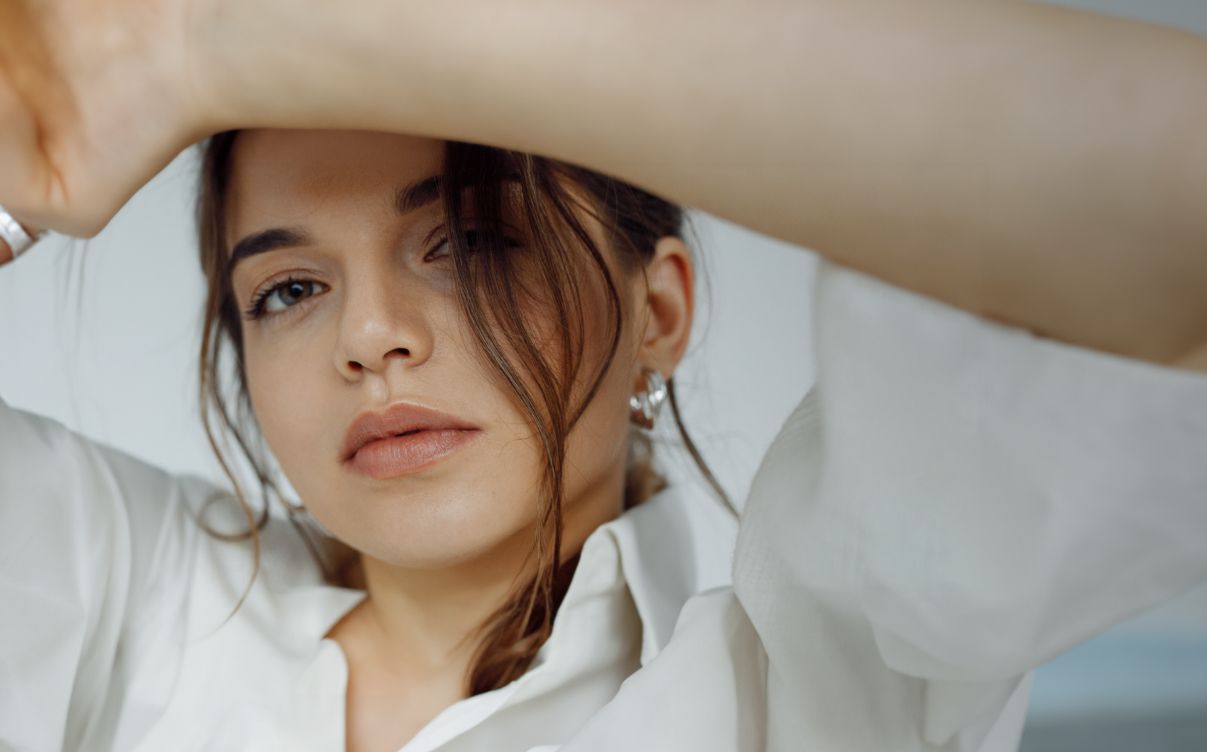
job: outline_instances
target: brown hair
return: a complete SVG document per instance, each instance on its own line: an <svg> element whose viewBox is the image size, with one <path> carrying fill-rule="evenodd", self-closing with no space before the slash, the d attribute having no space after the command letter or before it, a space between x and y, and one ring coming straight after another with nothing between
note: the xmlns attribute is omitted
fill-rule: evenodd
<svg viewBox="0 0 1207 752"><path fill-rule="evenodd" d="M477 341L483 361L509 391L539 436L544 466L534 542L535 574L473 633L481 639L466 682L470 695L500 687L521 676L551 632L553 618L572 577L577 555L561 565L563 472L567 436L597 391L619 347L623 322L621 292L600 251L571 206L581 206L600 221L626 275L644 270L659 237L682 236L687 219L683 208L615 178L556 160L506 150L449 141L439 182L459 303ZM240 315L226 272L226 202L237 130L213 135L204 143L197 211L201 266L208 284L199 363L202 420L209 441L247 519L247 530L234 534L206 531L224 540L253 540L255 574L260 566L259 532L269 521L269 501L274 496L291 510L269 473L247 392ZM597 274L607 299L606 350L577 406L571 404L571 385L577 382L586 327L576 278L584 267ZM624 509L634 507L667 485L654 467L650 437L635 427L631 433L625 485ZM329 550L340 552L340 563L332 564L292 513L290 517L330 582L344 585L354 577L356 552L328 540ZM262 506L254 513L217 438L220 431L228 448L231 440L260 485ZM559 347L543 348L532 337L523 312L532 300L539 300L558 327ZM733 507L683 425L672 379L668 380L669 402L681 440L708 483L732 511ZM513 213L521 218L527 239L522 255L512 252L505 243L504 217ZM467 187L473 208L475 244L468 243L462 204ZM233 356L233 382L223 386L223 357ZM584 207L566 188L572 185L588 199Z"/></svg>

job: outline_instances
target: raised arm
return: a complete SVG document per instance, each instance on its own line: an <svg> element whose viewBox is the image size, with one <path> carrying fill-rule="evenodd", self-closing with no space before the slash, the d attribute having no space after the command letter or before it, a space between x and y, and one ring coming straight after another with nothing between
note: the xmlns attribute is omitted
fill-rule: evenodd
<svg viewBox="0 0 1207 752"><path fill-rule="evenodd" d="M1172 362L1207 338L1207 38L1167 28L1044 5L1016 2L825 0L533 0L433 2L363 0L298 9L292 1L197 0L205 69L197 73L231 123L375 128L475 141L553 156L602 170L762 232L805 246L887 281L1057 339L1149 360Z"/></svg>
<svg viewBox="0 0 1207 752"><path fill-rule="evenodd" d="M111 132L160 168L191 137L226 128L256 126L376 129L479 142L557 157L619 176L661 194L819 252L884 280L1056 339L1162 363L1178 362L1207 338L1207 39L1168 28L1025 2L818 0L358 0L300 6L290 0L121 0L94 7L62 0L11 0L0 7L13 22L13 8L64 8L57 28L73 29L67 49L93 55L64 58L79 69L67 102L109 131L81 146L58 138L55 128L10 117L3 125L47 151L49 168L34 173L0 151L0 203L26 210L18 218L55 220L54 229L96 232L121 202L82 198L105 190L130 196L141 181L79 178L82 149L104 166L94 174L119 173L130 149L104 148ZM0 73L22 62L0 27ZM46 96L39 116L69 118L71 109ZM141 54L143 27L165 40L150 56ZM153 124L172 117L184 118L165 137ZM130 85L132 61L155 70ZM110 57L122 61L105 77L92 72ZM103 34L105 12L121 21ZM36 80L25 91L49 91Z"/></svg>

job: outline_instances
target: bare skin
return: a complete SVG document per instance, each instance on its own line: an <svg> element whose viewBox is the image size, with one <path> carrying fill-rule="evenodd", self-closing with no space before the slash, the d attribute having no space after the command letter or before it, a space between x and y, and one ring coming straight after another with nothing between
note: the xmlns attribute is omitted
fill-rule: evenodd
<svg viewBox="0 0 1207 752"><path fill-rule="evenodd" d="M542 153L594 167L908 288L1060 340L1164 363L1181 357L1207 339L1207 214L1201 207L1207 191L1207 88L1207 39L1182 32L1032 3L818 1L650 3L477 2L420 6L370 0L357 7L383 36L408 28L408 44L372 45L358 56L366 31L315 35L282 2L274 32L299 41L272 59L272 87L242 84L221 65L210 74L224 85L212 95L244 118L259 107L269 124L312 121L318 114L303 93L315 76L330 80L330 91L358 92L323 103L325 119L482 142ZM248 14L237 0L216 0L206 6L216 23ZM232 60L240 70L265 58L260 53ZM416 70L399 93L394 71ZM215 24L213 38L231 39Z"/></svg>
<svg viewBox="0 0 1207 752"><path fill-rule="evenodd" d="M916 291L1059 340L1160 363L1177 363L1207 340L1207 214L1200 210L1207 183L1206 39L1176 30L1034 3L921 0L902 5L856 0L675 3L552 3L547 0L421 4L363 0L300 13L285 0L121 0L82 12L68 0L22 0L4 7L28 9L17 32L0 23L0 49L24 36L67 36L67 47L43 45L50 61L4 57L9 80L62 79L62 87L18 87L19 98L0 84L0 200L30 225L74 232L97 232L126 197L199 133L237 126L359 128L474 141L545 154L593 167ZM130 120L143 124L139 134L122 132Z"/></svg>

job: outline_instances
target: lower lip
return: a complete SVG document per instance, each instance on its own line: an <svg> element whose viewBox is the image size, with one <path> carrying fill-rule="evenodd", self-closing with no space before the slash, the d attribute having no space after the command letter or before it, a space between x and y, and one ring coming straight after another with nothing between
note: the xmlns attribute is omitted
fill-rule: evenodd
<svg viewBox="0 0 1207 752"><path fill-rule="evenodd" d="M475 439L480 434L478 430L426 430L412 434L373 441L363 446L348 460L347 465L355 472L377 479L387 479L411 474L430 467Z"/></svg>

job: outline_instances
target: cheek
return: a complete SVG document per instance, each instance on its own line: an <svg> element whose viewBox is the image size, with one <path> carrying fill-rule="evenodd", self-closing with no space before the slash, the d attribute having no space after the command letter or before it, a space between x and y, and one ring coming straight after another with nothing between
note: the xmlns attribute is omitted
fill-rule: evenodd
<svg viewBox="0 0 1207 752"><path fill-rule="evenodd" d="M316 423L322 419L319 384L314 383L320 371L314 364L314 354L298 347L287 347L277 342L253 342L245 348L245 364L248 392L253 412L265 440L292 482L295 467L303 467L317 459L316 454L326 449L316 444Z"/></svg>
<svg viewBox="0 0 1207 752"><path fill-rule="evenodd" d="M568 437L566 469L567 499L574 500L584 489L599 485L607 477L624 479L631 427L629 419L628 400L633 391L631 375L635 368L635 346L632 335L631 314L626 311L621 339L610 365L592 400ZM599 332L603 324L588 332L588 340L580 380L575 386L575 400L582 400L608 346ZM601 310L597 319L602 320L604 314Z"/></svg>
<svg viewBox="0 0 1207 752"><path fill-rule="evenodd" d="M566 450L565 478L567 503L573 505L589 497L588 489L611 487L611 482L623 479L627 448L628 426L623 414L607 392L601 392L585 413L568 438Z"/></svg>

